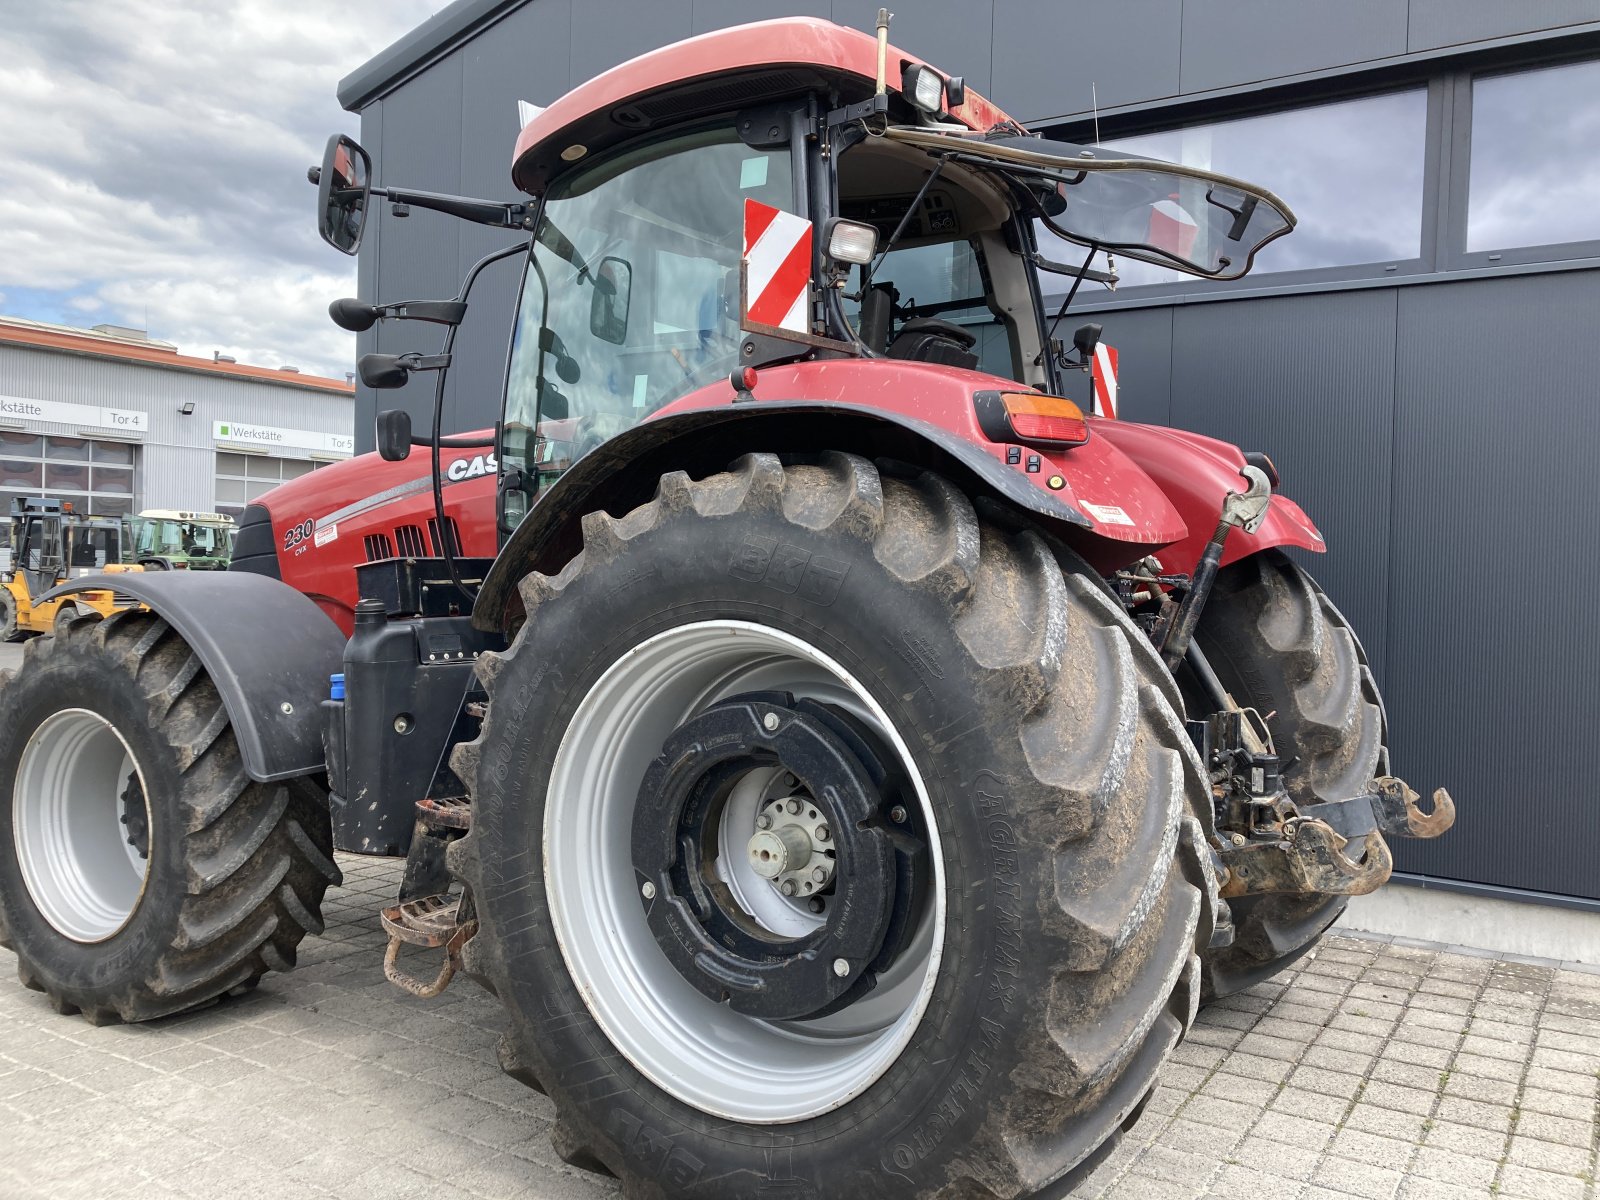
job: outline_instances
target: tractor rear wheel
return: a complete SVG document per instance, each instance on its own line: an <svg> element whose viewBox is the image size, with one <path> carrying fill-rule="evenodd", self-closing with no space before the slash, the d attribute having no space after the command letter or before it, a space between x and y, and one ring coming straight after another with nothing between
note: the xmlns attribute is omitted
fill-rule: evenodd
<svg viewBox="0 0 1600 1200"><path fill-rule="evenodd" d="M221 699L192 650L167 623L152 613L129 611L104 619L84 615L29 643L20 673L0 675L0 867L0 944L17 953L20 979L64 1013L82 1012L91 1022L141 1021L181 1011L254 984L267 970L288 970L303 936L322 929L318 912L327 885L338 880L325 799L308 779L258 785L247 776Z"/></svg>
<svg viewBox="0 0 1600 1200"><path fill-rule="evenodd" d="M471 891L482 928L463 953L467 969L495 989L511 1016L502 1065L556 1102L555 1148L569 1162L619 1176L628 1195L708 1198L765 1193L837 1197L1018 1197L1055 1183L1114 1141L1140 1110L1160 1064L1193 1019L1214 911L1207 788L1177 713L1178 692L1144 640L1086 566L1061 567L1037 534L1002 532L943 478L884 479L869 461L837 453L799 466L759 453L704 481L666 475L653 500L620 519L596 512L583 520L583 549L555 578L531 574L520 588L527 616L508 653L479 660L491 702L480 739L458 749L453 763L474 792L474 827L450 858Z"/></svg>
<svg viewBox="0 0 1600 1200"><path fill-rule="evenodd" d="M1195 636L1216 674L1238 703L1268 715L1288 794L1299 805L1359 796L1373 778L1389 773L1385 710L1364 651L1351 626L1313 579L1279 550L1268 550L1231 565L1220 572ZM1236 932L1232 945L1206 956L1206 997L1235 993L1270 977L1312 949L1347 906L1346 896L1268 895L1229 900Z"/></svg>

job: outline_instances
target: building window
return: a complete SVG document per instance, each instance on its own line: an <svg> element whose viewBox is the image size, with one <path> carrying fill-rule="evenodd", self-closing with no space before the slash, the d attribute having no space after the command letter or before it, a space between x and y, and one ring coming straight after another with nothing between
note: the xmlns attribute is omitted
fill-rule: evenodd
<svg viewBox="0 0 1600 1200"><path fill-rule="evenodd" d="M71 504L76 512L98 515L124 515L133 511L136 492L136 445L125 443L43 435L21 432L0 432L0 521L15 499L31 496L55 498Z"/></svg>
<svg viewBox="0 0 1600 1200"><path fill-rule="evenodd" d="M256 500L286 481L298 478L328 464L305 460L246 454L219 452L217 456L215 486L215 511L236 517L241 515L246 505Z"/></svg>
<svg viewBox="0 0 1600 1200"><path fill-rule="evenodd" d="M1477 78L1472 83L1470 162L1466 251L1471 252L1600 240L1600 60Z"/></svg>
<svg viewBox="0 0 1600 1200"><path fill-rule="evenodd" d="M1231 175L1272 190L1295 211L1299 224L1290 236L1274 241L1259 254L1251 275L1402 262L1421 258L1427 126L1427 88L1415 89L1140 135L1107 138L1105 146ZM1123 287L1196 281L1166 268L1120 259L1116 262ZM1041 250L1058 261L1078 261L1066 247L1046 245L1057 239L1042 233Z"/></svg>

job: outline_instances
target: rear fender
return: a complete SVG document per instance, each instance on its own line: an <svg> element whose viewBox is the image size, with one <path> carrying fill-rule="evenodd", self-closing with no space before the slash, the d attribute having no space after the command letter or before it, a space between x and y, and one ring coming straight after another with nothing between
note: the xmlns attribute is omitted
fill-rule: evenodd
<svg viewBox="0 0 1600 1200"><path fill-rule="evenodd" d="M1107 526L1084 512L1067 486L1055 491L1039 484L1043 476L1004 462L1003 450L928 421L886 409L831 402L776 401L684 409L667 413L624 432L582 458L545 492L509 539L483 583L472 619L477 629L504 630L522 613L516 585L530 570L553 574L581 549L579 526L583 514L601 509L619 517L652 498L659 477L680 469L699 479L722 470L745 453L763 451L801 455L833 450L896 461L940 473L973 496L988 496L1024 514L1075 548L1109 537L1122 562L1132 561L1151 549L1145 541L1162 544L1186 532L1177 514L1156 486L1109 444L1080 459L1090 478L1118 485L1112 496L1138 517L1139 525Z"/></svg>
<svg viewBox="0 0 1600 1200"><path fill-rule="evenodd" d="M268 782L312 774L326 769L320 702L328 698L329 676L341 671L346 638L312 601L289 586L261 575L227 572L171 572L83 576L38 597L40 603L94 590L111 589L142 602L171 625L198 656L223 702L240 748L243 766L253 781Z"/></svg>
<svg viewBox="0 0 1600 1200"><path fill-rule="evenodd" d="M1246 462L1240 450L1231 444L1183 430L1117 421L1095 421L1094 435L1110 442L1157 484L1182 517L1189 532L1158 553L1165 571L1192 572L1216 527L1226 493L1242 491L1246 485L1238 471ZM1292 546L1318 553L1326 552L1325 541L1313 522L1296 503L1285 496L1273 494L1264 521L1253 534L1237 528L1229 533L1222 560L1223 566L1268 548Z"/></svg>

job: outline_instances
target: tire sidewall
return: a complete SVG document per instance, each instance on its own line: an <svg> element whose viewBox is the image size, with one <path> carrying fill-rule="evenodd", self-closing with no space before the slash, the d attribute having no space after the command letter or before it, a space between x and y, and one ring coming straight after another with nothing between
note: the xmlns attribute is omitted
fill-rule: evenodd
<svg viewBox="0 0 1600 1200"><path fill-rule="evenodd" d="M991 1102L1007 1093L1016 1028L1049 991L1051 954L1023 946L1023 904L1038 904L1039 889L1054 886L1053 857L1025 835L1014 815L1012 790L1026 783L1008 776L994 728L1023 720L1016 703L975 667L953 630L949 603L892 579L860 539L798 528L773 513L743 512L721 519L669 516L642 538L660 539L646 555L591 556L560 597L536 612L498 676L474 799L482 872L477 900L488 939L504 957L489 968L502 995L529 1026L520 1041L549 1091L560 1093L639 1177L661 1181L673 1195L742 1195L788 1179L841 1196L883 1185L885 1171L922 1190L947 1179L948 1158L969 1142ZM822 1117L771 1126L738 1125L701 1113L654 1087L608 1040L575 988L556 939L540 867L530 876L525 865L543 862L545 792L555 756L580 702L608 667L640 642L671 627L712 619L744 620L792 634L829 656L865 686L896 727L916 763L939 823L947 917L939 976L919 1025L898 1060L862 1094ZM749 580L751 553L769 542L817 570Z"/></svg>
<svg viewBox="0 0 1600 1200"><path fill-rule="evenodd" d="M173 941L183 894L182 828L173 804L182 783L173 753L152 728L148 702L133 679L113 657L84 641L73 647L59 641L44 653L30 655L23 668L0 692L0 914L19 954L50 989L68 996L100 996L143 978ZM107 940L80 944L56 930L36 907L20 868L14 817L16 779L21 757L30 737L50 714L77 707L97 714L114 727L132 753L144 782L149 818L150 860L143 891L128 922Z"/></svg>

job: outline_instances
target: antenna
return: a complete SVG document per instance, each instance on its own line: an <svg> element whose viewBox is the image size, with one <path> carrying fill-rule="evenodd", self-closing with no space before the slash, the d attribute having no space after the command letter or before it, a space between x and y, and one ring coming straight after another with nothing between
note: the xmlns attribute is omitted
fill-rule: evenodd
<svg viewBox="0 0 1600 1200"><path fill-rule="evenodd" d="M1100 134L1098 113L1097 92L1096 82L1091 81L1091 94L1094 128L1094 139L1097 146L1100 142Z"/></svg>

